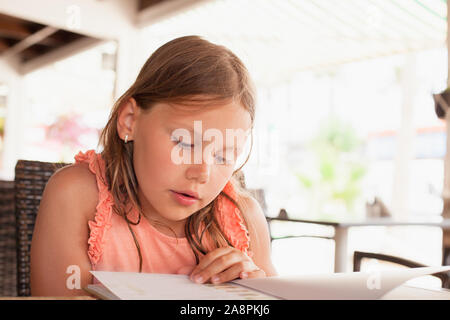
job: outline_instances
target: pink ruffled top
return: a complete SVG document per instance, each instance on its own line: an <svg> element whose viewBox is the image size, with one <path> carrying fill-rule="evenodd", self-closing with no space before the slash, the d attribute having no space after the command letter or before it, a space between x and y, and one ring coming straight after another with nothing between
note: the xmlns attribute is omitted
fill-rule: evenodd
<svg viewBox="0 0 450 320"><path fill-rule="evenodd" d="M99 192L99 197L94 220L88 221L90 233L88 241L88 254L93 270L103 271L139 272L139 257L133 237L124 218L115 213L112 208L113 198L106 183L105 172L105 163L101 156L93 150L89 150L84 153L80 151L75 157L75 163L88 163L90 171L95 175ZM151 273L182 274L189 274L196 263L195 256L186 238L175 238L162 233L158 230L145 218L141 218L139 225L131 225L141 249L142 259L142 272ZM246 254L250 257L253 255L249 248L249 234L239 210L232 202L223 195L219 195L218 204L215 213L220 226L232 245ZM236 194L230 181L222 190L233 199L236 199ZM134 207L130 214L130 221L137 221L139 211ZM205 237L203 244L208 248L212 248L210 237Z"/></svg>

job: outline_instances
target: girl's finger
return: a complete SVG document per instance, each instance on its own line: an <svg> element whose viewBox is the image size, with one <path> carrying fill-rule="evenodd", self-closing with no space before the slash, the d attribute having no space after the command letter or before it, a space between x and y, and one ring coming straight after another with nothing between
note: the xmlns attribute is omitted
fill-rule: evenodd
<svg viewBox="0 0 450 320"><path fill-rule="evenodd" d="M227 282L233 280L237 278L239 278L240 273L244 271L249 271L253 270L255 265L252 261L242 261L238 263L236 263L226 270L220 273L216 274L211 277L211 282L215 284ZM216 279L214 278L217 277Z"/></svg>
<svg viewBox="0 0 450 320"><path fill-rule="evenodd" d="M190 274L190 279L193 280L196 275L204 269L215 260L223 255L224 255L228 253L233 249L230 247L222 247L214 250L206 254L200 261L198 265L194 268Z"/></svg>
<svg viewBox="0 0 450 320"><path fill-rule="evenodd" d="M206 268L198 272L194 277L194 281L201 283L207 282L211 277L220 273L236 264L240 264L245 261L242 260L242 255L236 252L231 252L221 256L208 265ZM202 278L197 281L197 277L201 277ZM241 268L242 270L242 265Z"/></svg>
<svg viewBox="0 0 450 320"><path fill-rule="evenodd" d="M266 277L266 274L264 270L259 268L258 269L248 272L245 271L240 273L240 278L242 279L257 278L261 278Z"/></svg>

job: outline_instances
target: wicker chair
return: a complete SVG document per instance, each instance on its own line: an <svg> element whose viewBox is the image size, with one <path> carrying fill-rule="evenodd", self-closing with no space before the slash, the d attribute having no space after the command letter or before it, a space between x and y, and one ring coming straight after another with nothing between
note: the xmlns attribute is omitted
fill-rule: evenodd
<svg viewBox="0 0 450 320"><path fill-rule="evenodd" d="M7 296L12 297L17 295L17 284L16 275L17 271L16 254L16 224L14 208L14 181L0 181L0 296L7 297Z"/></svg>
<svg viewBox="0 0 450 320"><path fill-rule="evenodd" d="M36 215L38 211L43 192L46 184L51 175L58 169L67 165L66 163L54 163L25 160L19 160L16 165L15 170L15 203L16 221L17 243L17 296L30 296L31 292L30 287L30 250Z"/></svg>

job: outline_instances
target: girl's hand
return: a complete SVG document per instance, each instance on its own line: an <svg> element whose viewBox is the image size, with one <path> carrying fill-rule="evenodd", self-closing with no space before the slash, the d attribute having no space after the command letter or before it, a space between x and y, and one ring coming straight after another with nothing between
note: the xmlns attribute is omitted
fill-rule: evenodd
<svg viewBox="0 0 450 320"><path fill-rule="evenodd" d="M230 247L222 247L214 250L205 255L198 265L194 268L190 275L190 279L198 283L204 283L209 280L215 284L221 283L233 280L237 278L259 278L266 277L264 270L258 268L248 256L236 248Z"/></svg>

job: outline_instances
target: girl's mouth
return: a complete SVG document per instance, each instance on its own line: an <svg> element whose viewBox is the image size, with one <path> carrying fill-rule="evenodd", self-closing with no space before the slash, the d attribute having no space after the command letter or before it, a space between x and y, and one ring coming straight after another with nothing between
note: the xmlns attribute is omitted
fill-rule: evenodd
<svg viewBox="0 0 450 320"><path fill-rule="evenodd" d="M199 199L184 193L180 193L170 190L171 193L175 201L180 204L185 206L189 206L197 202Z"/></svg>

